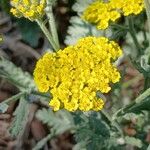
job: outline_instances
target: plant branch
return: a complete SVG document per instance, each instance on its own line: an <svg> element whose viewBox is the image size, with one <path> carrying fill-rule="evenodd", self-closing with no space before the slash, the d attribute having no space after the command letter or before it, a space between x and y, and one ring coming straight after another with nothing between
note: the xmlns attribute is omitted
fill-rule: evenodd
<svg viewBox="0 0 150 150"><path fill-rule="evenodd" d="M132 16L130 16L126 19L128 19L129 31L130 34L133 40L137 50L137 54L138 56L143 54L142 49L138 41L136 36L136 32L134 26L133 20Z"/></svg>
<svg viewBox="0 0 150 150"><path fill-rule="evenodd" d="M149 56L150 59L150 1L148 0L144 0L146 11L148 23L148 27L149 33L148 31L149 35L148 33L149 37L148 35L149 46L147 50L149 51L147 53ZM145 90L149 88L150 88L150 77L146 76L148 77L145 77L144 90Z"/></svg>
<svg viewBox="0 0 150 150"><path fill-rule="evenodd" d="M146 89L150 88L150 77L146 76L145 78L144 85L144 90L148 90Z"/></svg>
<svg viewBox="0 0 150 150"><path fill-rule="evenodd" d="M40 20L39 19L37 20L36 21L45 35L49 41L55 52L56 51L59 49L59 48L53 39L52 36L49 31L46 27L44 23Z"/></svg>
<svg viewBox="0 0 150 150"><path fill-rule="evenodd" d="M149 37L148 36L149 46L150 44L150 4L149 0L144 0L146 11L146 12L148 23Z"/></svg>
<svg viewBox="0 0 150 150"><path fill-rule="evenodd" d="M47 6L45 10L46 12L47 18L48 16L50 30L52 35L52 37L56 44L59 49L60 47L57 31L56 26L56 25L54 17L52 7L52 5L50 1L51 0L47 0Z"/></svg>
<svg viewBox="0 0 150 150"><path fill-rule="evenodd" d="M37 91L32 91L31 93L35 95L39 96L50 99L52 98L49 94L41 93Z"/></svg>
<svg viewBox="0 0 150 150"><path fill-rule="evenodd" d="M148 89L144 92L138 97L130 104L126 106L125 107L118 110L113 117L113 121L114 120L118 117L116 116L124 115L128 110L132 110L130 109L137 104L138 104L148 97L150 96L150 88Z"/></svg>
<svg viewBox="0 0 150 150"><path fill-rule="evenodd" d="M9 104L11 101L16 101L17 100L27 92L21 92L7 99L1 103L0 104L5 103Z"/></svg>
<svg viewBox="0 0 150 150"><path fill-rule="evenodd" d="M44 146L50 139L54 137L54 133L53 132L49 134L44 138L36 144L36 146L32 149L34 150L38 150L44 147Z"/></svg>

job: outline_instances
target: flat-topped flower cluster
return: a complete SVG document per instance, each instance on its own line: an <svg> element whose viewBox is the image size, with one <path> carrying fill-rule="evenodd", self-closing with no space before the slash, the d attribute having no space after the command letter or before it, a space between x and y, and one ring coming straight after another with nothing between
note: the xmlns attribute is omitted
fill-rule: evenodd
<svg viewBox="0 0 150 150"><path fill-rule="evenodd" d="M144 0L109 0L106 2L105 2L101 0L97 0L87 7L83 14L83 18L87 21L91 23L96 24L98 29L106 29L109 25L110 22L115 22L119 17L120 19L121 15L127 16L132 14L136 15L140 13L144 8Z"/></svg>
<svg viewBox="0 0 150 150"><path fill-rule="evenodd" d="M117 69L112 63L122 54L122 50L120 48L118 44L113 41L109 41L106 37L86 37L81 39L73 46L69 46L63 50L60 50L55 53L47 53L37 62L36 67L34 71L34 79L40 92L50 92L53 97L50 102L50 106L56 111L62 108L64 108L69 111L74 111L78 110L85 111L93 110L98 111L102 109L104 104L104 101L96 96L96 92L99 91L102 93L107 93L111 90L110 83L114 83L118 82L120 78L120 74Z"/></svg>
<svg viewBox="0 0 150 150"><path fill-rule="evenodd" d="M13 13L14 16L19 17L23 17L27 18L31 20L33 20L41 18L44 14L44 10L46 6L46 1L44 0L11 0L11 5L12 3L13 8L11 8L10 12Z"/></svg>

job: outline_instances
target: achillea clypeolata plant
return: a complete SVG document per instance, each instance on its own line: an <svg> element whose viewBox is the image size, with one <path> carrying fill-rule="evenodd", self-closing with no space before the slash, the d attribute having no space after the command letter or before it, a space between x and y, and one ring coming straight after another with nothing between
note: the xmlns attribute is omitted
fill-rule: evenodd
<svg viewBox="0 0 150 150"><path fill-rule="evenodd" d="M150 12L150 0L76 0L73 8L78 16L71 17L66 42L69 46L61 50L60 46L64 46L62 32L67 25L65 20L68 20L70 5L75 1L64 1L64 4L56 0L10 0L12 5L11 12L17 17L24 17L28 19L21 20L20 33L16 29L20 25L16 19L12 21L2 14L5 20L0 27L0 31L2 31L2 36L0 35L0 57L0 92L4 93L9 81L12 85L13 92L7 91L7 99L0 101L0 117L2 114L5 122L4 112L6 116L8 108L15 104L14 110L8 117L10 125L9 131L10 139L16 140L20 137L26 137L24 142L24 138L19 139L20 142L15 142L14 146L23 149L27 139L29 142L29 147L34 150L42 149L46 146L48 150L56 147L56 142L52 145L52 141L60 135L62 137L67 134L67 140L69 147L65 145L58 145L58 149L66 148L75 149L100 150L120 149L125 150L129 147L144 150L150 148L150 140L148 140L149 133L150 111ZM26 127L30 127L32 132L32 122L37 124L40 120L43 123L42 130L49 132L38 142L34 135L34 131L30 136L26 136ZM53 10L57 10L63 7L64 19L58 18L56 26ZM34 78L27 72L22 71L24 70L32 70L30 64L35 62L34 56L38 60L33 74ZM14 58L19 58L19 65L22 58L27 65L23 65L23 69L13 64L10 59L17 63ZM34 20L44 33L46 38L42 38L34 23L27 23ZM98 29L106 29L110 23L111 27L106 31L100 31L88 23L94 23ZM134 134L129 133L126 129L132 125L133 125ZM18 50L18 43L20 43L19 50L23 51L19 57L15 57ZM6 1L0 1L1 11L6 5ZM11 38L18 35L23 37L11 41ZM27 56L22 56L25 49L28 53ZM62 28L59 32L60 37L58 36L57 27ZM116 66L120 65L121 76ZM11 22L13 29L10 28L7 22ZM37 43L35 47L30 49L33 43ZM120 19L121 23L116 21L123 16L124 20ZM122 51L119 45L125 50L122 56ZM38 33L40 37L36 37L34 33ZM10 97L8 93L16 93ZM43 52L47 52L39 59ZM110 40L108 39L113 39L120 44ZM84 16L80 19L82 11ZM104 96L111 90L107 97ZM63 12L59 11L59 17ZM4 145L4 149L9 146ZM121 79L120 83L115 84ZM143 9L147 10L141 13ZM139 12L141 14L135 17ZM10 58L7 61L5 57ZM13 43L9 44L8 40ZM85 9L86 5L89 8ZM9 119L10 116L14 117Z"/></svg>
<svg viewBox="0 0 150 150"><path fill-rule="evenodd" d="M78 109L82 111L86 111L93 110L98 111L102 109L104 104L103 100L97 98L96 93L98 90L102 93L108 93L111 89L108 83L114 83L118 82L120 78L120 74L117 69L112 63L123 53L119 46L115 42L111 41L104 37L87 37L79 40L75 46L69 46L63 50L60 50L56 53L46 53L37 63L34 73L34 80L38 87L40 92L49 92L53 95L53 99L50 102L50 106L52 106L55 111L60 110L58 109L64 108L70 111L75 111Z"/></svg>
<svg viewBox="0 0 150 150"><path fill-rule="evenodd" d="M12 3L13 8L11 8L10 12L13 13L14 16L19 17L23 17L27 18L31 20L33 20L41 18L44 14L44 10L46 6L46 1L44 0L11 0L11 5Z"/></svg>
<svg viewBox="0 0 150 150"><path fill-rule="evenodd" d="M97 28L100 29L104 29L108 28L110 22L114 22L121 17L121 15L127 16L133 14L137 15L138 14L144 9L144 1L142 0L110 0L107 2L101 1L97 0L99 1L94 2L85 10L83 14L83 18L87 21L91 23L96 24Z"/></svg>

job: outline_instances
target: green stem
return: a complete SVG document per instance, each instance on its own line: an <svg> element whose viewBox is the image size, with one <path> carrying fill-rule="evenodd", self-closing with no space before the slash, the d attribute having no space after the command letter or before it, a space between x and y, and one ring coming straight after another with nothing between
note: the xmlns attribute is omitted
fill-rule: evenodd
<svg viewBox="0 0 150 150"><path fill-rule="evenodd" d="M142 101L149 96L150 96L150 88L149 88L144 92L140 95L140 96L135 99L135 102L138 103Z"/></svg>
<svg viewBox="0 0 150 150"><path fill-rule="evenodd" d="M150 77L145 77L144 86L144 90L148 90L146 89L150 88Z"/></svg>
<svg viewBox="0 0 150 150"><path fill-rule="evenodd" d="M129 16L128 18L129 32L133 40L137 50L137 54L138 56L143 54L142 49L138 41L136 36L136 32L134 26L133 20L132 16Z"/></svg>
<svg viewBox="0 0 150 150"><path fill-rule="evenodd" d="M129 30L129 27L127 26L125 26L114 23L115 24L111 24L111 28L112 27L118 28L124 30Z"/></svg>
<svg viewBox="0 0 150 150"><path fill-rule="evenodd" d="M30 92L35 95L39 96L50 99L53 98L48 94L42 93L35 91Z"/></svg>
<svg viewBox="0 0 150 150"><path fill-rule="evenodd" d="M49 31L46 27L44 23L40 20L39 19L37 20L36 21L45 35L49 41L54 50L57 51L59 48L53 39Z"/></svg>
<svg viewBox="0 0 150 150"><path fill-rule="evenodd" d="M51 1L49 0L47 0L47 6L45 10L46 10L47 18L48 16L50 30L52 35L53 39L57 45L58 48L60 48L60 46L57 32L56 25L53 13Z"/></svg>
<svg viewBox="0 0 150 150"><path fill-rule="evenodd" d="M16 101L17 100L22 96L26 93L25 92L21 92L9 98L2 102L3 103L7 103L8 104L12 101ZM0 104L1 104L1 103L0 102Z"/></svg>
<svg viewBox="0 0 150 150"><path fill-rule="evenodd" d="M36 144L36 145L33 149L33 150L37 150L42 149L47 142L54 137L54 133L51 133L49 134L44 138Z"/></svg>
<svg viewBox="0 0 150 150"><path fill-rule="evenodd" d="M150 4L149 0L144 0L146 11L146 12L148 23L149 37L148 36L149 44L150 46Z"/></svg>
<svg viewBox="0 0 150 150"><path fill-rule="evenodd" d="M125 107L118 110L113 117L114 119L113 120L117 119L118 116L123 115L130 110L131 110L131 108L135 106L137 104L141 102L145 99L150 96L150 88L148 89L144 92L138 97L130 104L126 106Z"/></svg>

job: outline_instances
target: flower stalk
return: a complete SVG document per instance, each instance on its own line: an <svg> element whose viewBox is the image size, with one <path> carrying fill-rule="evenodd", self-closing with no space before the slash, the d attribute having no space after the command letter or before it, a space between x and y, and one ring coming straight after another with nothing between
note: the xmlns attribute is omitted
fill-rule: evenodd
<svg viewBox="0 0 150 150"><path fill-rule="evenodd" d="M138 41L136 36L136 32L134 26L133 20L132 16L130 16L126 19L128 19L129 31L130 34L133 40L137 50L137 55L139 56L143 53L142 50L142 49Z"/></svg>
<svg viewBox="0 0 150 150"><path fill-rule="evenodd" d="M148 26L148 34L149 32L148 36L149 46L146 53L147 53L148 57L149 60L150 58L150 0L144 0L146 11ZM150 88L150 77L148 76L145 77L144 90L145 90L149 88Z"/></svg>
<svg viewBox="0 0 150 150"><path fill-rule="evenodd" d="M52 8L52 4L51 4L50 0L47 0L47 6L45 10L47 16L49 21L50 32L51 32L53 40L54 40L58 48L59 47L60 48L59 40L57 31L56 27L56 23L54 17Z"/></svg>
<svg viewBox="0 0 150 150"><path fill-rule="evenodd" d="M150 0L144 0L146 11L147 19L148 23L149 37L148 36L149 43L150 45Z"/></svg>
<svg viewBox="0 0 150 150"><path fill-rule="evenodd" d="M21 92L7 99L3 102L1 103L0 104L4 103L8 104L12 101L16 101L17 100L25 94L27 92Z"/></svg>
<svg viewBox="0 0 150 150"><path fill-rule="evenodd" d="M37 23L40 27L43 32L47 38L54 50L55 51L57 51L59 48L53 39L51 34L47 28L46 27L42 20L38 19L36 21Z"/></svg>

